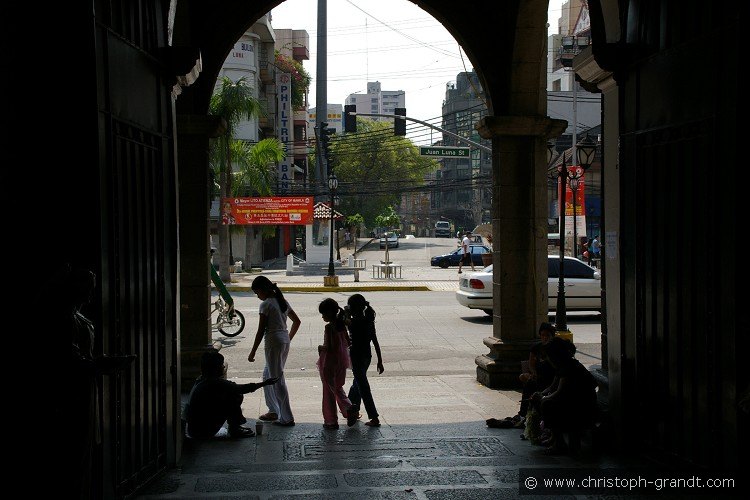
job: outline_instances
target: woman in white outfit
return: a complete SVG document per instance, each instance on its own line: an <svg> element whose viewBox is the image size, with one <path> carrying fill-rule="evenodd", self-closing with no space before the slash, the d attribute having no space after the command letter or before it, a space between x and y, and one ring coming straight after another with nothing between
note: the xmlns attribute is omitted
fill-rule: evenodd
<svg viewBox="0 0 750 500"><path fill-rule="evenodd" d="M259 320L258 329L252 349L248 357L248 362L254 362L256 353L261 341L265 335L265 357L266 365L263 372L263 380L278 377L279 381L272 386L265 386L264 391L268 412L260 416L260 420L271 421L275 424L285 426L291 426L295 424L289 401L289 396L284 375L284 367L289 351L290 342L298 330L301 323L300 319L284 298L280 289L265 276L259 276L254 279L251 288L262 302L259 309ZM287 316L293 320L291 330L287 331Z"/></svg>

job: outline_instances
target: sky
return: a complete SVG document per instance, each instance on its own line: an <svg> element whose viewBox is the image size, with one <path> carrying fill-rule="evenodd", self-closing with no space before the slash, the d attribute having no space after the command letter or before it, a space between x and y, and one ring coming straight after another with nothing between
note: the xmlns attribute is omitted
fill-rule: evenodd
<svg viewBox="0 0 750 500"><path fill-rule="evenodd" d="M408 0L328 0L328 104L342 104L349 94L366 92L366 82L379 80L383 91L402 90L406 92L406 115L423 120L429 120L439 117L447 83L454 82L458 73L471 70L473 66L449 32L434 18ZM305 29L310 36L310 59L303 63L313 79L309 95L310 106L315 107L315 80L317 53L317 2L313 0L287 0L272 10L272 27L280 29ZM562 0L550 0L550 33L556 32Z"/></svg>

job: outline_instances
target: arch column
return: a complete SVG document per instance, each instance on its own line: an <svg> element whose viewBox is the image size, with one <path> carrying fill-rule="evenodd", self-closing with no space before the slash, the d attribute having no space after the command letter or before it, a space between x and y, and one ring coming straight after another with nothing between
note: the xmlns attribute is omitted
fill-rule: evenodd
<svg viewBox="0 0 750 500"><path fill-rule="evenodd" d="M547 320L547 217L547 138L560 136L568 122L541 116L497 116L484 118L477 126L480 136L492 140L493 184L493 336L485 339L484 344L490 349L490 353L476 357L478 382L492 388L509 388L517 386L520 362L527 359L540 323Z"/></svg>
<svg viewBox="0 0 750 500"><path fill-rule="evenodd" d="M179 228L179 260L180 276L179 280L180 332L179 345L182 388L189 389L200 373L200 360L203 353L211 347L210 306L211 295L208 263L210 259L209 228L210 206L208 167L209 138L221 135L225 126L221 118L203 115L177 115L177 158L179 178L179 217L181 221L190 221L190 224L181 224Z"/></svg>

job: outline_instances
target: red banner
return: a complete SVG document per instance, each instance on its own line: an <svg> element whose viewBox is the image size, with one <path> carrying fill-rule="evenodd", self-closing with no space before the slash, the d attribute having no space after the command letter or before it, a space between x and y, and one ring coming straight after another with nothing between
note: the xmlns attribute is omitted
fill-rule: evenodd
<svg viewBox="0 0 750 500"><path fill-rule="evenodd" d="M309 196L303 197L251 197L221 198L221 224L248 225L307 225L313 223L313 198Z"/></svg>
<svg viewBox="0 0 750 500"><path fill-rule="evenodd" d="M569 175L575 177L579 177L578 186L575 198L575 206L576 216L581 216L585 215L585 178L583 169L578 166L572 166L568 168ZM570 186L569 181L566 185L565 210L566 217L573 217L573 191Z"/></svg>

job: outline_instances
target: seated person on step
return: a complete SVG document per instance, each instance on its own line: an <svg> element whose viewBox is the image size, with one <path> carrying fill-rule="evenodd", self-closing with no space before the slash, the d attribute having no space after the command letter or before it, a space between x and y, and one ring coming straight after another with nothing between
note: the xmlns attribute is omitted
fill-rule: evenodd
<svg viewBox="0 0 750 500"><path fill-rule="evenodd" d="M532 403L541 409L541 416L546 432L549 428L550 433L542 442L550 447L551 452L566 452L570 446L575 451L580 445L580 431L592 426L596 420L597 410L596 382L591 373L577 360L573 357L576 349L572 343L556 336L544 347L544 354L556 373L552 384L544 391L535 393L532 398ZM569 433L570 443L566 444L563 437L565 432Z"/></svg>
<svg viewBox="0 0 750 500"><path fill-rule="evenodd" d="M513 417L507 417L501 420L491 418L486 421L488 427L505 428L514 427L523 429L532 395L536 392L545 389L552 384L554 377L554 370L544 357L542 353L543 349L555 335L555 329L553 325L545 322L540 325L538 332L540 340L531 347L528 361L524 363L525 367L519 378L523 385L522 398L519 413Z"/></svg>
<svg viewBox="0 0 750 500"><path fill-rule="evenodd" d="M266 385L271 385L277 382L278 378L272 378L259 383L237 384L222 378L224 371L224 356L217 351L213 350L203 354L201 361L201 375L197 380L191 391L185 411L188 436L201 439L214 437L224 424L228 422L228 432L231 437L251 437L255 435L253 430L241 425L247 422L242 413L241 406L243 395L254 391Z"/></svg>

